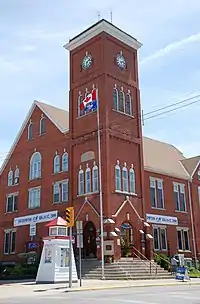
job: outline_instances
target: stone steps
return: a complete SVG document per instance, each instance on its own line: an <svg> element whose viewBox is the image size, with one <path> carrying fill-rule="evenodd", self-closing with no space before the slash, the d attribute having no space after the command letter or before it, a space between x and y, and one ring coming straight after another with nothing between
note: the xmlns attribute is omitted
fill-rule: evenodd
<svg viewBox="0 0 200 304"><path fill-rule="evenodd" d="M121 259L120 261L109 264L104 264L104 275L106 280L125 280L148 279L165 279L172 278L171 273L161 268L160 266L153 262L151 262L151 273L150 270L150 261L145 260L133 259ZM101 261L93 260L82 260L82 277L86 279L101 279ZM79 267L77 267L78 272L79 274Z"/></svg>

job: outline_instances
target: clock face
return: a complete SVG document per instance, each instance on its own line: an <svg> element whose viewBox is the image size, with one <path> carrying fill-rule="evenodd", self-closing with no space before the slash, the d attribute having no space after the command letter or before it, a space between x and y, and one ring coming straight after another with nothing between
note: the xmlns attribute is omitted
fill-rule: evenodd
<svg viewBox="0 0 200 304"><path fill-rule="evenodd" d="M125 69L126 67L126 61L123 55L120 53L121 54L117 54L116 58L116 62L118 66L122 69Z"/></svg>
<svg viewBox="0 0 200 304"><path fill-rule="evenodd" d="M82 68L85 69L89 69L87 68L91 67L92 63L92 56L91 55L87 55L83 58L82 63Z"/></svg>

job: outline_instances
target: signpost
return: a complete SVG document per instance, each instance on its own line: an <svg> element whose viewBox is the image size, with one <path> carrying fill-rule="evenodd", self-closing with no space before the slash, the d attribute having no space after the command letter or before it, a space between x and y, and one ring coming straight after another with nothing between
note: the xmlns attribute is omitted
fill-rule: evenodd
<svg viewBox="0 0 200 304"><path fill-rule="evenodd" d="M66 209L66 217L67 227L69 227L69 234L70 238L69 243L69 288L73 287L72 286L72 228L74 225L74 209L73 207L69 207L67 208Z"/></svg>
<svg viewBox="0 0 200 304"><path fill-rule="evenodd" d="M77 246L79 249L79 273L80 285L81 288L82 284L82 263L81 263L82 261L81 256L82 250L81 250L83 247L83 223L82 221L78 221L76 222L77 236Z"/></svg>

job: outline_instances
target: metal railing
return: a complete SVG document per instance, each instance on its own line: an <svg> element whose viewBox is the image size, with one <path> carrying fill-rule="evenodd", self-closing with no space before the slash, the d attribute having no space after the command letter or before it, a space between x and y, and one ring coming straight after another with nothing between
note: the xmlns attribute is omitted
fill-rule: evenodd
<svg viewBox="0 0 200 304"><path fill-rule="evenodd" d="M153 255L153 256L160 257L158 258L166 262L170 267L168 268L170 268L170 272L172 273L172 269L171 264L168 260L164 258L160 255L155 253L155 252L152 251Z"/></svg>
<svg viewBox="0 0 200 304"><path fill-rule="evenodd" d="M134 246L133 248L133 255L134 255L139 259L147 266L150 268L150 274L152 274L152 270L156 271L155 272L156 275L157 273L157 266L151 263L153 262L150 260L137 249ZM148 261L148 265L146 262L144 261Z"/></svg>

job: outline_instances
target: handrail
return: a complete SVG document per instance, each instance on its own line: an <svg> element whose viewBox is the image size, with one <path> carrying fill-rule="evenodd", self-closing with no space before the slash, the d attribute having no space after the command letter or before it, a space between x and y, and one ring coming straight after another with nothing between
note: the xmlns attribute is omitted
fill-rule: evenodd
<svg viewBox="0 0 200 304"><path fill-rule="evenodd" d="M158 254L156 254L156 253L152 251L153 255L157 256L162 260L166 262L170 267L171 270L171 264L168 260L163 258L163 257Z"/></svg>
<svg viewBox="0 0 200 304"><path fill-rule="evenodd" d="M157 266L155 265L153 265L152 264L151 260L150 260L137 249L133 246L133 249L138 253L146 260L151 264L149 264L150 268L150 274L152 270L152 266L155 268L155 274L157 274ZM138 256L133 250L133 254L138 258L144 263L147 265L141 258L142 257Z"/></svg>

